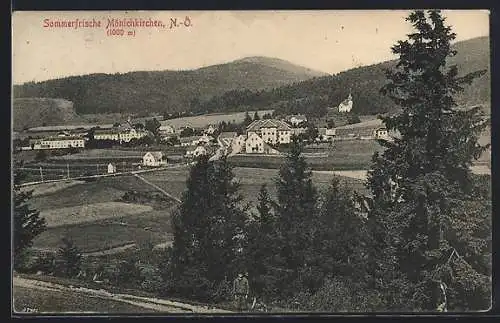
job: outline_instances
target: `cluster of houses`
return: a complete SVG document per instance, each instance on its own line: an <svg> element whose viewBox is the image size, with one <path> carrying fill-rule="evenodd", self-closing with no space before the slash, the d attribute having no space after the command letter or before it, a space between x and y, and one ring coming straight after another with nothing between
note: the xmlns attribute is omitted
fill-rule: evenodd
<svg viewBox="0 0 500 323"><path fill-rule="evenodd" d="M282 120L274 119L267 119L255 120L248 125L242 135L235 132L223 132L216 136L218 128L214 125L207 126L201 135L182 137L178 136L183 129L176 129L171 125L163 123L158 130L158 134L164 142L173 137L177 137L175 146L184 147L186 151L185 156L189 158L205 155L212 155L220 153L231 154L280 154L279 146L290 143L293 136L306 133L307 119L306 115L292 115ZM315 140L321 142L331 142L335 140L354 139L390 139L388 131L379 124L375 124L370 127L362 127L356 128L356 125L350 125L334 128L318 128L318 136ZM49 149L84 148L88 139L85 132L75 133L70 133L62 131L57 134L32 141L27 149ZM122 143L127 143L134 139L139 139L149 135L149 131L133 127L129 120L123 125L117 125L110 127L94 129L93 135L95 140L112 140ZM144 156L142 163L146 166L160 166L165 162L161 153L150 152ZM350 93L348 98L341 103L338 108L340 112L349 112L352 107L352 97ZM196 129L191 129L194 134Z"/></svg>

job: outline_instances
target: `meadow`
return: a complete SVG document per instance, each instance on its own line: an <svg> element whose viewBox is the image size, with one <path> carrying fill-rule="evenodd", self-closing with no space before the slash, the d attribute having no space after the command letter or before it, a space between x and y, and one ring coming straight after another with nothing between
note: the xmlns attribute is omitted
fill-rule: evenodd
<svg viewBox="0 0 500 323"><path fill-rule="evenodd" d="M115 207L125 193L129 191L146 192L157 192L153 188L132 176L99 178L94 182L79 183L61 190L35 196L31 199L30 206L40 211L42 215L49 214L48 222L49 228L34 240L34 247L44 249L55 249L61 246L63 237L70 237L82 251L89 252L111 248L129 243L140 243L150 240L160 243L165 241L165 235L170 232L170 214L173 203L152 203L147 206L130 203L118 203L127 207L120 210ZM81 216L74 218L71 214L72 210L78 212L85 210L89 211L96 216L92 220Z"/></svg>
<svg viewBox="0 0 500 323"><path fill-rule="evenodd" d="M235 167L234 171L235 177L240 184L240 192L246 202L255 203L261 186L265 183L272 196L276 196L275 180L278 175L278 169L252 168L247 168ZM142 176L153 183L175 196L180 198L186 187L186 181L189 171L188 169L169 169L151 173L143 174ZM326 189L331 182L334 176L333 172L313 172L313 183L321 190ZM365 192L364 181L360 179L342 176L341 181L356 191Z"/></svg>
<svg viewBox="0 0 500 323"><path fill-rule="evenodd" d="M34 240L34 247L41 249L58 249L62 244L61 238L70 237L81 250L86 253L104 250L134 243L139 245L148 242L158 244L171 241L172 233L170 218L176 203L152 204L142 212L133 214L132 210L139 209L144 206L135 204L131 204L122 211L114 207L126 191L151 192L156 190L132 176L120 176L100 178L92 182L80 182L59 190L34 196L30 202L31 206L41 211L42 215L49 214L49 228ZM235 175L241 186L240 192L244 199L245 203L255 204L262 184L266 184L272 196L277 196L274 181L278 174L278 169L234 168ZM186 187L186 182L189 170L185 168L174 168L161 171L142 174L143 177L175 196L180 198ZM326 189L334 175L330 172L313 172L313 181L320 190ZM364 190L363 181L355 178L341 177L346 184L357 190ZM82 214L82 210L92 213L96 218L70 216L72 211Z"/></svg>
<svg viewBox="0 0 500 323"><path fill-rule="evenodd" d="M184 117L166 120L159 122L163 125L170 125L177 129L183 127L203 128L209 125L213 124L215 125L223 121L227 123L240 123L245 119L246 112L233 112L235 113L219 114L207 114L198 116ZM271 113L275 110L262 110L257 112L261 118L265 114ZM253 118L255 111L248 111L249 115Z"/></svg>
<svg viewBox="0 0 500 323"><path fill-rule="evenodd" d="M333 147L323 144L313 144L306 147L305 152L315 154L306 154L305 158L310 167L314 170L355 170L366 169L370 167L373 154L377 151L382 151L383 148L375 140L339 140L334 143ZM280 167L284 160L284 156L260 155L235 155L230 157L231 163L238 167L270 168L272 169Z"/></svg>
<svg viewBox="0 0 500 323"><path fill-rule="evenodd" d="M143 205L128 203L108 201L99 203L87 204L42 211L40 214L46 221L48 228L52 227L91 222L109 218L117 218L123 216L135 215L152 211L152 207L147 205Z"/></svg>

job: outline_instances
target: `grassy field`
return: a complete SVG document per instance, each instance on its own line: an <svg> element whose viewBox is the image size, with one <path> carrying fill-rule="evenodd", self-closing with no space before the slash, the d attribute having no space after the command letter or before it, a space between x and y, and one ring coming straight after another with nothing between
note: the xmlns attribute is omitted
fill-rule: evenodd
<svg viewBox="0 0 500 323"><path fill-rule="evenodd" d="M102 250L132 242L139 243L150 240L159 243L165 241L165 235L170 232L170 216L172 204L165 204L148 206L146 210L140 205L132 205L132 209L140 206L142 212L132 215L122 212L118 208L114 208L115 202L122 198L123 194L128 191L152 192L156 190L131 175L116 177L100 178L93 182L78 184L59 191L33 197L30 202L31 206L40 211L42 215L54 213L58 219L55 223L59 222L63 226L50 227L34 240L34 248L58 248L61 244L61 238L67 236L72 238L78 247L87 252ZM105 205L109 208L92 209L96 217L92 222L76 223L72 220L82 222L82 218L77 219L65 218L70 213L61 211L70 210L75 210L79 212L86 209L90 205ZM105 215L114 216L113 218L103 219ZM49 225L55 221L49 216Z"/></svg>
<svg viewBox="0 0 500 323"><path fill-rule="evenodd" d="M40 290L15 286L13 290L13 302L15 312L22 312L28 309L35 309L40 313L56 313L75 312L80 313L84 312L105 313L152 313L157 311L121 302L104 299L87 295L80 295L77 293L73 293L62 291L54 291Z"/></svg>
<svg viewBox="0 0 500 323"><path fill-rule="evenodd" d="M41 211L74 206L115 201L119 200L125 192L132 190L145 192L154 191L154 189L146 185L134 176L120 176L118 177L108 177L98 178L92 182L88 182L72 186L60 191L33 197L30 203L34 208ZM37 186L31 186L33 189Z"/></svg>
<svg viewBox="0 0 500 323"><path fill-rule="evenodd" d="M255 202L262 184L266 184L270 192L274 195L276 194L274 180L278 175L278 169L248 168L242 168L236 167L234 170L235 176L241 185L241 193L247 202ZM147 179L173 195L180 198L186 187L186 181L188 173L188 169L171 169L142 175ZM317 173L313 173L313 181L319 189L323 189L327 187L334 176L333 174ZM342 177L342 181L354 189L364 192L363 181L354 178Z"/></svg>
<svg viewBox="0 0 500 323"><path fill-rule="evenodd" d="M171 240L171 225L170 221L171 209L165 209L163 210L155 210L142 214L101 220L90 223L83 223L49 228L35 239L34 244L34 248L51 249L56 249L62 246L61 237L70 237L78 247L84 252L92 252L104 250L132 243L141 244L146 242L150 242L156 244Z"/></svg>
<svg viewBox="0 0 500 323"><path fill-rule="evenodd" d="M85 252L90 252L108 249L130 243L140 244L147 241L157 244L170 240L172 231L170 220L173 204L162 206L156 206L139 214L129 215L111 207L107 210L103 208L100 214L97 209L92 210L96 216L93 221L84 223L82 218L77 219L78 224L71 218L66 218L71 210L80 212L90 205L103 205L114 206L113 202L118 201L125 192L132 190L146 192L155 191L152 187L148 186L133 176L101 178L93 182L77 184L58 191L32 197L31 205L44 214L55 214L60 225L55 227L50 227L34 240L34 248L55 249L61 246L61 238L66 236L72 238L78 247ZM278 169L259 169L235 168L235 174L241 185L241 192L246 202L255 203L262 184L267 184L272 196L276 194L274 180L278 174ZM164 171L142 174L145 178L175 196L180 198L186 187L188 169L170 169ZM313 173L313 180L319 189L323 189L327 187L333 177L332 173ZM363 181L358 179L342 177L343 181L355 189L364 190ZM49 224L54 223L54 219L49 217ZM112 218L102 219L107 216L113 216Z"/></svg>
<svg viewBox="0 0 500 323"><path fill-rule="evenodd" d="M370 166L372 157L375 152L383 149L376 141L370 140L344 140L340 141L336 141L333 147L329 147L317 148L320 146L312 145L305 150L308 152L323 153L327 153L327 157L319 154L320 157L309 155L306 156L306 160L313 170L353 170L366 169ZM280 156L263 156L241 155L230 156L230 160L235 166L242 167L269 168L278 168L283 163L284 158Z"/></svg>
<svg viewBox="0 0 500 323"><path fill-rule="evenodd" d="M98 221L103 219L134 215L152 211L153 207L146 205L142 205L130 203L116 202L109 201L100 203L88 204L41 211L40 215L47 221L47 227L53 227Z"/></svg>
<svg viewBox="0 0 500 323"><path fill-rule="evenodd" d="M220 114L209 114L197 116L189 117L185 117L172 119L161 121L161 125L170 125L176 128L185 127L187 126L197 128L203 128L211 124L217 124L223 121L228 122L239 123L243 121L245 117L245 112L234 112L236 113ZM273 110L262 110L258 112L259 116L269 113L273 113ZM255 111L249 111L250 116L253 117Z"/></svg>

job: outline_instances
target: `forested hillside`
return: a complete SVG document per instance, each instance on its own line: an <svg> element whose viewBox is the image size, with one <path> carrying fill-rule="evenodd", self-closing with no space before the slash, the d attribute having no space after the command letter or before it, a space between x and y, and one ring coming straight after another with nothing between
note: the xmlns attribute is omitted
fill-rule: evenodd
<svg viewBox="0 0 500 323"><path fill-rule="evenodd" d="M320 77L266 91L255 92L247 91L232 91L203 103L198 106L197 110L203 112L219 111L223 109L230 111L236 108L253 110L273 108L279 113L305 113L311 115L323 115L328 107L335 107L351 93L353 97L353 112L359 114L375 114L393 111L397 109L393 102L381 94L380 90L386 81L385 70L395 66L396 61L389 61L378 64L351 69L333 76ZM480 37L454 44L457 55L448 60L448 65L457 65L459 74L461 75L480 70L486 70L485 74L479 78L474 80L472 84L465 87L465 91L456 98L458 103L463 105L484 104L489 106L490 96L490 64L489 37Z"/></svg>
<svg viewBox="0 0 500 323"><path fill-rule="evenodd" d="M69 77L41 82L14 86L14 97L18 98L35 97L60 98L72 101L78 114L123 112L121 113L156 112L166 113L170 112L189 111L192 104L200 100L202 101L230 90L243 88L253 90L278 87L285 84L301 81L324 74L274 58L254 57L235 61L230 63L211 66L194 70L180 71L133 72L121 74L94 74Z"/></svg>

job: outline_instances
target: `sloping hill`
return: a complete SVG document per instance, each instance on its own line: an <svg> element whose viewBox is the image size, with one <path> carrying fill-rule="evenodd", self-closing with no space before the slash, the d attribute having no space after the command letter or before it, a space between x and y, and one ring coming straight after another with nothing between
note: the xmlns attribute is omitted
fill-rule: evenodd
<svg viewBox="0 0 500 323"><path fill-rule="evenodd" d="M380 89L387 81L384 70L395 66L396 60L355 68L330 76L319 77L260 93L250 93L243 91L228 93L204 103L200 110L212 112L222 109L234 109L238 107L250 110L273 109L282 113L302 113L319 116L326 113L326 106L335 107L346 98L351 90L353 98L353 112L360 114L375 114L393 111L398 108L391 100L380 93ZM448 65L457 65L460 76L478 70L487 70L486 74L475 80L472 84L465 87L465 91L456 97L458 103L464 105L481 104L490 105L490 62L489 37L481 37L455 43L452 47L457 51L457 55L448 59Z"/></svg>
<svg viewBox="0 0 500 323"><path fill-rule="evenodd" d="M36 83L32 82L14 86L14 94L15 98L36 97L62 98L73 101L77 114L120 112L128 113L141 111L160 112L189 111L193 103L198 100L205 100L214 95L219 95L227 91L239 89L257 90L276 87L294 82L302 81L315 76L325 75L281 60L260 57L238 60L233 62L201 68L196 70L180 71L133 72L122 74L94 74L57 79Z"/></svg>
<svg viewBox="0 0 500 323"><path fill-rule="evenodd" d="M67 123L72 122L82 122L81 118L76 114L72 102L64 99L40 98L17 98L13 100L13 123L15 131L20 131L27 128L38 126Z"/></svg>
<svg viewBox="0 0 500 323"><path fill-rule="evenodd" d="M274 68L291 73L303 79L307 79L315 77L326 76L327 73L322 72L294 64L288 61L282 59L260 56L254 56L252 57L248 57L235 61L235 63L249 63L256 64L269 67Z"/></svg>

